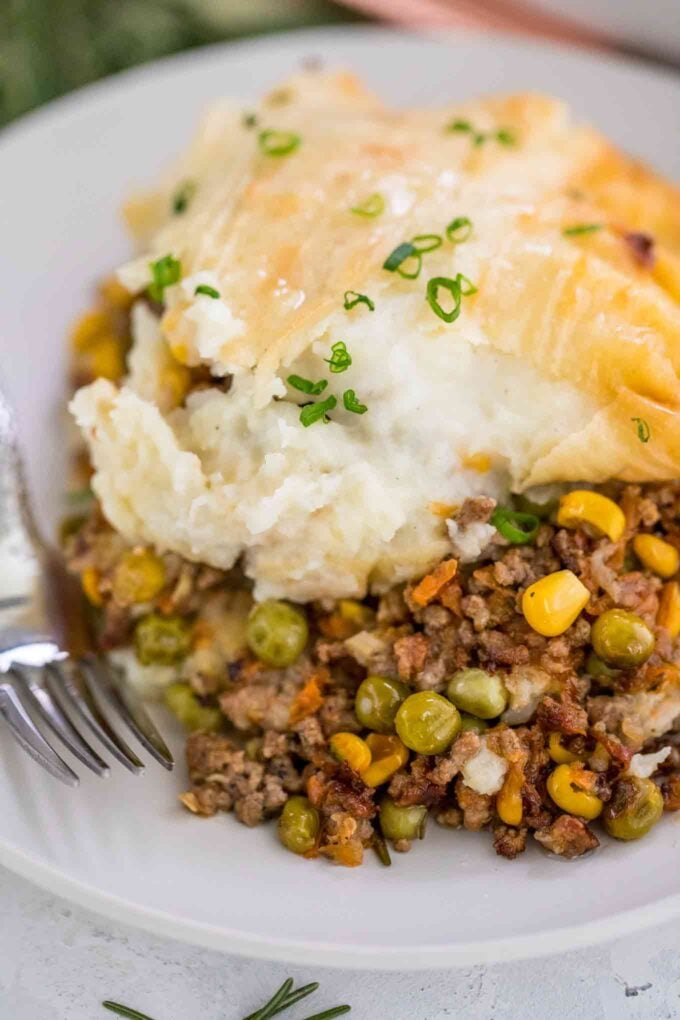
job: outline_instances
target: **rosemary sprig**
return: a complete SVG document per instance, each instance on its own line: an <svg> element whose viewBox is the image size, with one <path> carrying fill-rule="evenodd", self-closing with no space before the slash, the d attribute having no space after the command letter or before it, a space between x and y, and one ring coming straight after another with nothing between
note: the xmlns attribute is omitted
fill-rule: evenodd
<svg viewBox="0 0 680 1020"><path fill-rule="evenodd" d="M108 1000L102 1003L103 1007L121 1017L131 1020L152 1020L154 1019L130 1007Z"/></svg>
<svg viewBox="0 0 680 1020"><path fill-rule="evenodd" d="M340 1005L342 1006L335 1007L320 1013L315 1014L304 1019L306 1020L332 1020L335 1018L348 1013L352 1010L349 1005Z"/></svg>
<svg viewBox="0 0 680 1020"><path fill-rule="evenodd" d="M268 1002L262 1007L254 1013L245 1018L245 1020L269 1020L275 1013L289 994L293 986L293 979L288 977Z"/></svg>

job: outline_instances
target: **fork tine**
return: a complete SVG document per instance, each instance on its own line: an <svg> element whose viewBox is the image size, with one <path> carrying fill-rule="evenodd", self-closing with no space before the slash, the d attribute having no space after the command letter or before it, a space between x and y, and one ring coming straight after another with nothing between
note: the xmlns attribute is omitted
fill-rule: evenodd
<svg viewBox="0 0 680 1020"><path fill-rule="evenodd" d="M170 772L174 767L174 757L137 696L121 679L120 673L115 667L102 657L92 657L89 661L96 674L98 686L109 703L123 720L133 734L153 757Z"/></svg>
<svg viewBox="0 0 680 1020"><path fill-rule="evenodd" d="M3 682L0 686L0 712L7 723L10 731L21 747L39 764L47 770L50 774L69 786L76 787L80 784L78 777L53 749L42 736L24 706L17 692L10 682Z"/></svg>
<svg viewBox="0 0 680 1020"><path fill-rule="evenodd" d="M92 691L92 686L96 686L96 678L91 678L91 667L84 658L77 663L69 662L53 664L53 676L66 705L77 714L117 760L134 774L141 774L144 770L144 764L122 739L115 732L99 708ZM77 685L71 671L76 672L82 681L82 685Z"/></svg>
<svg viewBox="0 0 680 1020"><path fill-rule="evenodd" d="M20 680L24 697L32 707L72 753L86 766L97 775L104 778L111 774L107 764L85 740L74 726L70 719L64 712L50 685L51 681L51 672L49 664L41 672L44 679L44 687L37 681L31 671L14 666L11 671Z"/></svg>

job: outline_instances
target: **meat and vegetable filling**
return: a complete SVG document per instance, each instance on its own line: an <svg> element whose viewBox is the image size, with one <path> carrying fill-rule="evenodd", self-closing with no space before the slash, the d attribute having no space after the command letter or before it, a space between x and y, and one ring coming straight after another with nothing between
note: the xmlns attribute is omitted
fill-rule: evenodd
<svg viewBox="0 0 680 1020"><path fill-rule="evenodd" d="M162 687L166 705L188 729L186 752L190 786L180 800L197 817L232 811L248 827L276 818L282 846L297 854L358 866L369 847L389 864L389 846L402 853L423 837L429 820L451 829L490 830L497 853L511 859L524 851L529 835L548 851L573 859L597 847L602 829L620 841L641 838L669 811L680 809L680 747L674 726L680 715L680 483L570 491L540 506L519 496L514 506L500 507L486 497L469 499L452 514L456 525L452 554L416 583L398 586L375 598L315 602L303 607L280 601L254 603L239 570L225 573L143 547L129 547L94 506L84 519L70 522L64 541L70 567L80 575L102 646L130 672ZM483 528L491 539L475 563L458 555Z"/></svg>

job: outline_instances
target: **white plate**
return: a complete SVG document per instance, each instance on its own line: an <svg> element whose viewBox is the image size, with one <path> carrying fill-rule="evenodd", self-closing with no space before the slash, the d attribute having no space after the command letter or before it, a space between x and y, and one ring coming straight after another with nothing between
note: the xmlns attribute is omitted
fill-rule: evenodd
<svg viewBox="0 0 680 1020"><path fill-rule="evenodd" d="M680 60L680 3L676 0L647 0L643 3L638 0L566 0L530 0L532 6L539 7L563 18L569 18L588 28L597 30L607 37L618 40L636 50L665 55Z"/></svg>
<svg viewBox="0 0 680 1020"><path fill-rule="evenodd" d="M372 861L356 872L301 860L281 850L270 827L251 832L227 816L200 822L179 809L175 798L183 783L183 767L172 778L152 763L143 779L135 779L118 769L107 783L85 775L80 791L64 790L0 735L0 861L58 893L114 917L185 940L255 956L363 967L410 968L507 959L582 945L667 918L680 910L680 873L677 862L680 828L668 819L640 844L608 846L587 860L568 864L533 848L513 864L495 856L488 836L431 829L425 842L386 871ZM225 93L253 97L312 55L351 65L393 102L435 103L487 91L532 88L561 94L622 144L680 178L679 80L640 66L548 47L476 37L434 41L362 29L309 32L201 51L120 76L53 105L7 131L0 141L0 275L3 295L0 307L1 368L18 409L34 486L44 521L54 517L61 482L59 412L64 366L64 333L76 313L87 305L89 285L127 254L127 247L115 214L131 184L147 180L187 138L195 117L207 100Z"/></svg>

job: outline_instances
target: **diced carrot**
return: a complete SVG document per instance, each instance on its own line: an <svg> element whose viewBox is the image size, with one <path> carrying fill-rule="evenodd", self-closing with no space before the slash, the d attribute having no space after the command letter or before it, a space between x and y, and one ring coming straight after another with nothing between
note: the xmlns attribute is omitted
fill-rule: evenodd
<svg viewBox="0 0 680 1020"><path fill-rule="evenodd" d="M293 725L317 711L323 703L322 688L327 681L327 673L317 672L312 675L295 697L290 710L289 723Z"/></svg>
<svg viewBox="0 0 680 1020"><path fill-rule="evenodd" d="M345 844L331 844L319 847L319 853L327 857L336 863L348 867L355 867L361 865L363 858L363 848L361 844L355 841Z"/></svg>
<svg viewBox="0 0 680 1020"><path fill-rule="evenodd" d="M430 574L426 575L412 591L411 598L414 603L419 606L425 606L434 600L443 587L456 575L458 563L454 558L441 562Z"/></svg>

